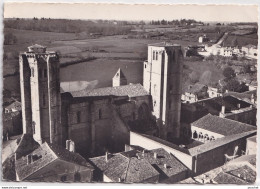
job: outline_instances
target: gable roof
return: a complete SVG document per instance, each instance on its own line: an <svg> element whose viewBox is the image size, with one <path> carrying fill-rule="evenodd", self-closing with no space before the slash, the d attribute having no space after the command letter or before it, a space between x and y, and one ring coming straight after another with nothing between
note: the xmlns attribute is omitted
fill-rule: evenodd
<svg viewBox="0 0 260 189"><path fill-rule="evenodd" d="M90 158L90 161L108 177L115 182L119 182L119 177L122 182L131 183L138 183L143 182L148 179L155 176L159 175L159 173L144 159L139 159L136 157L131 155L131 153L135 153L138 151L133 150L132 151L113 154L109 154L108 156L108 160L106 162L106 158L107 157L103 156L92 158Z"/></svg>
<svg viewBox="0 0 260 189"><path fill-rule="evenodd" d="M137 156L146 160L152 165L158 169L155 169L164 175L165 175L168 177L179 174L180 173L188 170L188 168L186 167L178 160L172 155L162 148L157 148L159 149L148 150L150 151L141 152L137 153ZM154 157L154 155L156 152L157 158ZM165 169L164 165L165 163L167 167Z"/></svg>
<svg viewBox="0 0 260 189"><path fill-rule="evenodd" d="M89 90L84 90L71 92L72 96L75 97L85 97L104 96L127 96L131 97L144 96L149 95L149 94L144 88L141 84L128 84L130 85L126 85L114 87L110 87L100 88Z"/></svg>
<svg viewBox="0 0 260 189"><path fill-rule="evenodd" d="M218 117L220 116L216 116L209 114L207 114L207 115L192 123L191 125L194 127L200 128L206 130L216 133L226 136L236 134L242 133L244 132L256 130L256 127L254 126L236 121L224 118Z"/></svg>
<svg viewBox="0 0 260 189"><path fill-rule="evenodd" d="M247 182L239 178L232 175L228 174L224 172L220 172L214 179L214 181L218 183L219 184L246 184Z"/></svg>
<svg viewBox="0 0 260 189"><path fill-rule="evenodd" d="M49 144L45 142L35 150L26 156L24 156L19 159L15 162L16 171L19 178L19 180L24 180L32 174L46 166L52 162L57 159L60 159L69 162L88 167L88 168L93 169L92 166L88 163L86 161L83 157L76 153L71 152L61 147L51 144ZM29 155L35 157L35 160L28 164L27 163L27 156Z"/></svg>

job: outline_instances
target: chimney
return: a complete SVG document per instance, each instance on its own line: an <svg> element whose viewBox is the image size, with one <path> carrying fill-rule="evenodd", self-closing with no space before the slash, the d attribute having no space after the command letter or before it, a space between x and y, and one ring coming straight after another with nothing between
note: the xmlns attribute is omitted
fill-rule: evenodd
<svg viewBox="0 0 260 189"><path fill-rule="evenodd" d="M28 166L31 162L31 155L27 155L27 164Z"/></svg>
<svg viewBox="0 0 260 189"><path fill-rule="evenodd" d="M239 102L237 105L237 108L239 108L239 110L241 106Z"/></svg>
<svg viewBox="0 0 260 189"><path fill-rule="evenodd" d="M165 162L164 167L165 168L167 169L167 164Z"/></svg>
<svg viewBox="0 0 260 189"><path fill-rule="evenodd" d="M221 113L224 114L225 114L225 106L223 104L221 108Z"/></svg>
<svg viewBox="0 0 260 189"><path fill-rule="evenodd" d="M157 159L157 153L155 151L154 156L154 158Z"/></svg>

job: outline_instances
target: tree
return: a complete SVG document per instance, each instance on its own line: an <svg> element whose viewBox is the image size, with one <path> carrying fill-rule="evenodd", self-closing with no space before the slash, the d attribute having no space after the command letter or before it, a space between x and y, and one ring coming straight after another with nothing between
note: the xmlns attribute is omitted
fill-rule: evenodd
<svg viewBox="0 0 260 189"><path fill-rule="evenodd" d="M230 67L226 67L223 71L223 74L226 79L230 79L235 77L236 75L234 70Z"/></svg>
<svg viewBox="0 0 260 189"><path fill-rule="evenodd" d="M222 88L225 90L237 92L243 92L247 91L248 87L243 83L239 83L239 81L237 81L237 80L233 78L233 79L227 81L226 85Z"/></svg>
<svg viewBox="0 0 260 189"><path fill-rule="evenodd" d="M6 33L4 36L4 45L10 45L18 43L17 42L17 37L12 33Z"/></svg>
<svg viewBox="0 0 260 189"><path fill-rule="evenodd" d="M201 84L208 85L210 83L211 79L211 75L212 75L211 71L208 70L204 72L203 73L200 78L199 81Z"/></svg>

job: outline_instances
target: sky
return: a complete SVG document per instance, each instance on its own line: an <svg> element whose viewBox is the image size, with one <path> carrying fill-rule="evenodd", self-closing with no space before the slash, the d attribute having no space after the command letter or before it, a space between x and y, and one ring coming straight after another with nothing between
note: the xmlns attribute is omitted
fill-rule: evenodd
<svg viewBox="0 0 260 189"><path fill-rule="evenodd" d="M11 18L15 17L24 18L43 17L73 19L85 19L128 20L159 20L163 19L167 20L180 19L193 19L206 22L210 21L229 22L258 22L258 7L255 5L135 5L117 4L71 3L29 3L9 2L4 4L4 18Z"/></svg>

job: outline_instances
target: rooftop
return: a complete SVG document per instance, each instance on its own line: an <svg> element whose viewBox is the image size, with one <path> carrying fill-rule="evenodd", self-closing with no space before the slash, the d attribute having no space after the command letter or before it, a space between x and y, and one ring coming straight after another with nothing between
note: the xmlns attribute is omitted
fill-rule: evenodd
<svg viewBox="0 0 260 189"><path fill-rule="evenodd" d="M51 144L49 144L45 142L35 150L29 154L27 155L31 155L36 159L27 165L27 156L24 156L17 160L15 163L17 174L20 180L24 180L25 179L32 174L41 169L52 162L57 159L59 159L76 164L85 166L91 169L93 169L92 167L83 157L76 153L71 152L61 147Z"/></svg>
<svg viewBox="0 0 260 189"><path fill-rule="evenodd" d="M137 153L136 154L137 157L142 158L146 160L154 167L164 176L170 177L174 175L176 175L184 171L185 171L189 170L177 159L162 148L158 148L158 149L140 151L140 146L139 148L135 146L131 148L138 149L139 152ZM154 157L155 153L157 157L156 158ZM165 163L167 167L167 168L164 167Z"/></svg>
<svg viewBox="0 0 260 189"><path fill-rule="evenodd" d="M256 143L256 136L251 136L253 137L248 137L250 138L246 139Z"/></svg>
<svg viewBox="0 0 260 189"><path fill-rule="evenodd" d="M113 181L116 182L137 183L143 182L148 179L155 176L159 175L159 173L151 166L149 162L144 159L138 159L137 157L133 157L131 154L137 152L135 150L127 152L113 154L109 154L108 156L108 160L106 160L106 156L103 156L92 158L89 160L109 178Z"/></svg>
<svg viewBox="0 0 260 189"><path fill-rule="evenodd" d="M224 172L220 172L214 179L214 181L218 183L219 184L247 184L247 182L239 178L232 175L228 174Z"/></svg>
<svg viewBox="0 0 260 189"><path fill-rule="evenodd" d="M191 85L190 88L187 89L186 92L196 94L202 91L203 88L207 86L202 84L196 83L195 85Z"/></svg>
<svg viewBox="0 0 260 189"><path fill-rule="evenodd" d="M221 146L231 142L234 141L235 141L244 137L248 137L252 136L256 134L256 130L252 131L250 131L233 135L228 136L220 138L210 142L189 149L189 154L193 156L206 152Z"/></svg>
<svg viewBox="0 0 260 189"><path fill-rule="evenodd" d="M128 84L130 85L126 85L115 87L111 87L99 88L90 90L86 89L84 90L71 92L72 96L75 97L85 97L104 96L127 96L131 97L144 96L149 95L149 94L144 88L141 84Z"/></svg>
<svg viewBox="0 0 260 189"><path fill-rule="evenodd" d="M236 121L224 118L218 117L220 116L216 116L209 114L207 114L207 115L192 123L191 125L194 127L200 128L216 133L226 136L231 135L242 133L244 132L256 130L257 128L254 126Z"/></svg>

